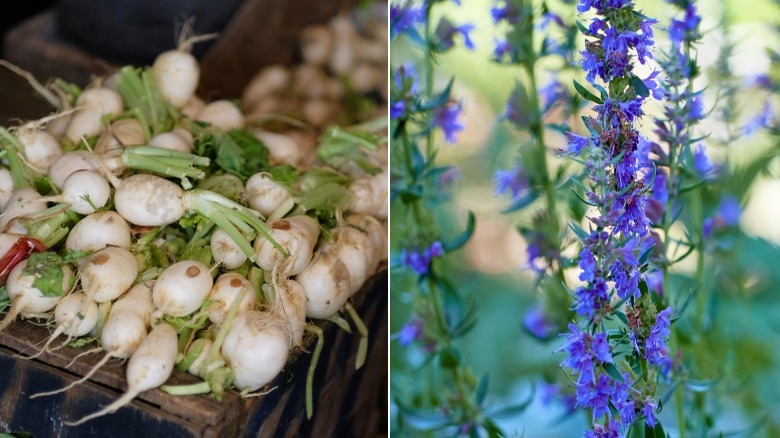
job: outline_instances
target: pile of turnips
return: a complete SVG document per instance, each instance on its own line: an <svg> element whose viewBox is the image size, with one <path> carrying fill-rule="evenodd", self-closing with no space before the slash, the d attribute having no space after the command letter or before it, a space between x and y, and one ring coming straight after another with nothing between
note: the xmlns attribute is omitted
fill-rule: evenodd
<svg viewBox="0 0 780 438"><path fill-rule="evenodd" d="M181 40L178 49L160 54L150 68L127 67L82 89L59 80L38 89L59 111L43 119L0 130L3 166L0 170L0 279L7 281L0 291L0 309L7 308L0 331L19 317L46 319L52 335L34 356L58 349L87 345L83 354L102 352L103 358L90 373L67 387L33 395L39 397L61 392L86 380L110 359L127 359L127 393L96 413L66 424L75 425L117 410L143 391L159 387L173 394L210 394L219 398L224 390L235 388L245 396L266 386L285 366L290 350L301 346L305 331L320 334L307 378L307 414L312 412L312 378L317 355L322 349L321 329L309 320L327 318L350 330L350 325L339 313L346 311L361 337L356 367L365 361L367 330L348 301L364 282L380 268L387 255L387 174L385 117L348 127L330 126L322 130L296 122L295 126L317 132L316 158L303 162L295 140L246 121L244 109L230 99L204 103L195 95L201 69L189 50L198 37ZM164 386L175 367L199 376L203 383L185 386ZM343 22L335 21L329 35L332 53L345 50Z"/></svg>

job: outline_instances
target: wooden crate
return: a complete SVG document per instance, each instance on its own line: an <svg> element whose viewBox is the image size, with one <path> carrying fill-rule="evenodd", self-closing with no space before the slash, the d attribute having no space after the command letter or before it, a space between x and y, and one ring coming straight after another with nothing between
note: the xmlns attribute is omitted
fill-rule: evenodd
<svg viewBox="0 0 780 438"><path fill-rule="evenodd" d="M349 334L329 322L322 322L326 343L315 374L314 398L315 410L311 421L305 417L305 379L310 360L310 353L296 349L282 373L264 389L277 388L262 397L243 399L234 391L227 391L221 401L205 396L172 396L158 389L144 392L129 405L111 414L75 427L64 426L64 421L77 419L115 400L124 390L124 362L113 359L85 383L58 395L29 399L30 394L62 387L80 378L101 358L102 354L85 356L66 369L73 357L84 350L67 347L32 360L21 359L17 353L33 354L49 334L48 328L25 321L17 321L0 334L0 426L0 431L29 432L35 437L266 437L270 436L307 437L371 437L386 430L387 372L387 271L372 277L354 298L353 304L370 330L369 355L365 366L356 372L354 364L359 338L357 334ZM197 377L176 371L167 384L197 383ZM312 352L317 338L308 334L304 340L304 349Z"/></svg>

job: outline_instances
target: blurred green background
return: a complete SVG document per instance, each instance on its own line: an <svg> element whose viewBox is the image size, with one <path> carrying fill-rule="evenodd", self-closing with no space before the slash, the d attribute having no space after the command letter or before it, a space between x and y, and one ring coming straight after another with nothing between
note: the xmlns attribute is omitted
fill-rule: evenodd
<svg viewBox="0 0 780 438"><path fill-rule="evenodd" d="M511 167L525 135L499 119L510 91L520 76L519 68L490 62L494 38L498 36L489 13L494 1L472 0L444 8L444 14L455 23L473 22L476 51L458 48L438 58L437 81L444 85L451 75L456 77L455 96L463 99L465 131L460 134L457 145L443 145L439 162L456 165L463 176L453 189L451 202L442 206L438 217L442 229L457 232L465 223L467 209L477 214L476 234L464 249L446 259L454 280L477 307L478 321L475 329L459 342L464 359L478 375L490 374L490 400L497 405L520 402L532 392L532 383L545 372L556 371L564 355L551 353L561 343L541 344L520 330L524 311L535 301L534 276L525 266L525 244L515 229L517 223L529 223L531 214L542 207L536 205L508 217L499 212L509 201L494 195L491 179L494 169ZM745 193L746 204L737 234L728 242L730 252L708 256L706 287L710 290L713 327L705 338L691 339L686 354L698 364L699 378L715 380L713 396L706 399L717 428L725 433L740 431L766 418L766 426L759 432L751 431L740 436L780 436L780 278L780 166L775 157L779 138L763 132L726 143L724 125L714 114L697 127L697 134L712 133L706 142L709 158L728 167L727 189ZM780 38L772 26L780 24L780 6L771 0L706 0L697 2L702 18L703 41L698 47L698 61L705 71L696 81L696 88L705 88L706 108L723 104L716 97L719 85L712 72L724 42L724 9L731 38L736 46L729 63L739 82L738 127L760 111L764 98L747 88L751 78L770 69L765 47L780 48ZM579 437L590 422L582 411L568 417L561 406L543 406L537 394L533 403L522 415L501 422L507 432L528 437ZM414 348L405 348L391 342L391 390L395 395L415 384L413 369L421 364L424 356ZM410 316L409 279L394 273L391 282L391 333L397 333ZM664 29L675 9L662 0L637 1L638 8L660 21L656 28L656 52L668 45ZM391 66L419 61L421 54L399 38L391 46ZM685 287L692 267L682 262L675 270L674 286ZM551 10L568 18L575 16L575 6L549 1ZM551 152L566 145L565 138L554 132L547 132L547 143ZM668 433L675 434L671 408L660 414ZM651 136L651 116L646 116L640 130ZM645 111L657 115L661 104L653 100ZM540 83L543 87L549 80L542 65ZM391 223L391 238L402 232ZM758 166L761 174L754 179L750 176Z"/></svg>

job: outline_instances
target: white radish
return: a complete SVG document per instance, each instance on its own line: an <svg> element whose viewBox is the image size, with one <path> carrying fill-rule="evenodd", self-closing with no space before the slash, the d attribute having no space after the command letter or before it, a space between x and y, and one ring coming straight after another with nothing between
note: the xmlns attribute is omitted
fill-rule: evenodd
<svg viewBox="0 0 780 438"><path fill-rule="evenodd" d="M239 108L232 102L228 100L217 100L206 105L202 108L195 118L198 121L209 123L215 127L226 131L243 128L245 121L244 116Z"/></svg>
<svg viewBox="0 0 780 438"><path fill-rule="evenodd" d="M16 133L16 137L24 147L24 154L27 163L39 173L45 173L56 159L63 154L62 148L54 136L45 131L35 128L27 127L23 127Z"/></svg>
<svg viewBox="0 0 780 438"><path fill-rule="evenodd" d="M326 64L330 58L333 46L333 36L330 29L325 26L312 26L305 29L301 32L301 51L302 57L306 64L322 66Z"/></svg>
<svg viewBox="0 0 780 438"><path fill-rule="evenodd" d="M226 365L233 370L235 377L234 384L241 390L253 391L262 387L274 379L285 365L289 352L291 341L289 332L284 321L275 314L255 311L250 311L237 315L222 345L221 350Z"/></svg>
<svg viewBox="0 0 780 438"><path fill-rule="evenodd" d="M306 269L297 276L296 280L301 283L306 293L307 299L307 316L318 319L325 319L333 315L343 307L350 295L350 285L351 281L349 271L345 264L332 252L319 252Z"/></svg>
<svg viewBox="0 0 780 438"><path fill-rule="evenodd" d="M211 300L211 304L208 310L208 316L210 321L220 327L224 322L228 312L235 299L237 299L242 290L246 289L242 299L238 305L238 314L254 309L257 303L256 291L253 285L242 275L235 273L226 273L217 278L207 297Z"/></svg>
<svg viewBox="0 0 780 438"><path fill-rule="evenodd" d="M278 262L283 264L282 272L286 275L295 275L304 270L309 263L313 255L313 250L319 234L319 225L315 219L304 215L299 215L273 221L271 225L271 237L290 254L288 258L278 251L274 247L268 240L259 238L255 240L254 247L256 255L256 264L261 268L270 272Z"/></svg>
<svg viewBox="0 0 780 438"><path fill-rule="evenodd" d="M198 115L205 105L204 101L196 96L192 96L180 110L181 114L188 118L193 119Z"/></svg>
<svg viewBox="0 0 780 438"><path fill-rule="evenodd" d="M126 359L132 355L141 344L147 336L146 325L140 316L134 312L123 310L117 311L112 308L108 318L102 328L100 339L102 345L101 349L106 351L104 357L88 372L81 378L60 389L34 394L30 398L53 395L67 390L86 381L98 370L112 358Z"/></svg>
<svg viewBox="0 0 780 438"><path fill-rule="evenodd" d="M359 178L353 181L349 188L350 194L350 201L347 210L351 212L367 214L371 215L383 220L388 218L388 205L389 201L388 194L389 188L388 175L385 171L376 175Z"/></svg>
<svg viewBox="0 0 780 438"><path fill-rule="evenodd" d="M89 138L100 134L104 129L103 117L107 115L116 115L120 114L123 108L123 101L121 95L116 91L111 89L100 87L85 90L80 94L75 106L79 108L72 116L65 134L66 138L74 143L80 142L82 137Z"/></svg>
<svg viewBox="0 0 780 438"><path fill-rule="evenodd" d="M144 130L139 121L133 118L118 120L110 124L107 130L102 133L95 144L94 151L109 170L115 173L123 168L123 162L118 158L122 153L126 146L136 146L146 144L146 139Z"/></svg>
<svg viewBox="0 0 780 438"><path fill-rule="evenodd" d="M156 309L153 319L166 315L177 317L187 316L198 310L209 293L213 285L213 281L208 267L198 261L190 260L185 260L176 263L165 269L157 279L152 289L152 296Z"/></svg>
<svg viewBox="0 0 780 438"><path fill-rule="evenodd" d="M99 303L115 300L132 286L138 274L138 266L135 258L129 250L117 247L106 247L90 256L80 267L79 274L82 288L85 294L93 300Z"/></svg>
<svg viewBox="0 0 780 438"><path fill-rule="evenodd" d="M0 205L5 205L10 198L14 190L14 185L12 177L10 171L4 167L0 167Z"/></svg>
<svg viewBox="0 0 780 438"><path fill-rule="evenodd" d="M16 242L22 235L18 234L8 233L0 233L0 257L6 254Z"/></svg>
<svg viewBox="0 0 780 438"><path fill-rule="evenodd" d="M375 258L375 254L372 241L368 235L348 225L344 225L333 231L334 242L323 247L323 250L330 251L344 263L348 270L350 275L349 295L355 294L372 273L371 268Z"/></svg>
<svg viewBox="0 0 780 438"><path fill-rule="evenodd" d="M17 219L46 209L46 202L43 201L41 196L38 192L31 188L24 187L14 191L8 201L4 204L0 218L0 232L8 232L18 234L27 234L27 230Z"/></svg>
<svg viewBox="0 0 780 438"><path fill-rule="evenodd" d="M173 328L166 324L160 324L153 329L138 347L130 358L127 365L126 376L128 387L124 395L99 411L86 416L75 422L65 422L66 425L75 426L95 418L112 413L121 407L126 405L141 392L159 387L170 377L177 357L177 335Z"/></svg>
<svg viewBox="0 0 780 438"><path fill-rule="evenodd" d="M127 221L114 211L104 211L91 214L83 218L74 225L67 237L65 245L67 249L72 250L98 251L108 246L112 246L129 249L132 243L132 233Z"/></svg>
<svg viewBox="0 0 780 438"><path fill-rule="evenodd" d="M287 323L287 329L290 331L292 346L300 346L301 344L306 325L307 298L303 287L298 281L290 279L285 279L274 283L274 288L276 297L276 301L270 310L280 315Z"/></svg>
<svg viewBox="0 0 780 438"><path fill-rule="evenodd" d="M362 94L366 94L376 90L382 81L382 73L378 68L365 63L361 63L354 68L350 70L349 77L352 88L357 92Z"/></svg>
<svg viewBox="0 0 780 438"><path fill-rule="evenodd" d="M302 110L303 115L306 121L317 127L323 127L332 121L337 110L335 104L325 99L312 99L303 103Z"/></svg>
<svg viewBox="0 0 780 438"><path fill-rule="evenodd" d="M152 288L145 283L141 282L134 285L117 300L111 305L111 312L129 311L137 314L144 322L146 326L150 326L153 319L151 319L154 309L154 304L152 298Z"/></svg>
<svg viewBox="0 0 780 438"><path fill-rule="evenodd" d="M291 74L287 67L280 65L275 65L266 68L257 73L250 81L248 85L244 88L242 96L242 102L245 108L253 110L257 104L275 94L281 93L289 85Z"/></svg>
<svg viewBox="0 0 780 438"><path fill-rule="evenodd" d="M250 207L258 211L262 214L267 217L277 210L282 204L293 198L292 195L283 187L273 180L269 173L261 172L253 175L246 181L245 190L245 194L246 200Z"/></svg>
<svg viewBox="0 0 780 438"><path fill-rule="evenodd" d="M371 239L374 252L368 267L369 275L375 273L380 263L387 259L388 245L388 241L387 232L380 221L372 216L361 214L352 214L346 218L346 222L366 232L367 236Z"/></svg>
<svg viewBox="0 0 780 438"><path fill-rule="evenodd" d="M90 155L88 151L79 150L67 152L56 159L49 169L49 177L51 181L57 188L61 188L66 178L71 174L80 170L96 170L99 168L94 158Z"/></svg>
<svg viewBox="0 0 780 438"><path fill-rule="evenodd" d="M200 79L200 66L196 58L188 52L183 50L171 50L158 55L152 66L152 72L161 96L176 108L182 108L194 95Z"/></svg>
<svg viewBox="0 0 780 438"><path fill-rule="evenodd" d="M165 132L158 134L151 138L148 143L150 146L154 146L166 149L179 151L189 153L192 151L192 144L188 143L186 139L174 132Z"/></svg>
<svg viewBox="0 0 780 438"><path fill-rule="evenodd" d="M294 92L304 100L311 99L319 99L324 97L328 94L329 82L328 78L324 70L317 66L304 64L295 69L293 81L294 83Z"/></svg>
<svg viewBox="0 0 780 438"><path fill-rule="evenodd" d="M270 157L272 163L277 164L282 164L297 165L303 157L303 153L294 140L288 136L267 131L258 129L253 131L253 135L267 147Z"/></svg>
<svg viewBox="0 0 780 438"><path fill-rule="evenodd" d="M230 270L238 268L245 263L248 258L242 251L238 245L227 233L220 229L212 231L210 239L210 244L212 255L215 261L226 269Z"/></svg>
<svg viewBox="0 0 780 438"><path fill-rule="evenodd" d="M56 328L40 351L32 356L28 357L28 360L34 358L47 351L55 351L48 349L49 345L61 334L67 335L67 338L62 345L66 344L76 337L84 336L90 332L97 324L98 316L98 311L97 304L82 293L73 293L62 298L57 304L54 310L54 317Z"/></svg>
<svg viewBox="0 0 780 438"><path fill-rule="evenodd" d="M58 295L52 296L45 296L42 291L32 285L36 279L35 275L28 275L23 272L28 264L28 259L20 263L10 272L6 283L8 296L12 303L10 309L3 320L0 324L0 331L7 327L19 314L24 318L37 317L51 311L63 296ZM62 290L65 291L69 290L73 273L72 269L66 264L62 268L63 275Z"/></svg>
<svg viewBox="0 0 780 438"><path fill-rule="evenodd" d="M123 180L116 190L114 196L115 210L124 218L131 223L142 226L160 226L172 223L180 219L187 210L183 202L184 192L180 186L168 180L147 174L135 174Z"/></svg>
<svg viewBox="0 0 780 438"><path fill-rule="evenodd" d="M62 194L41 198L47 202L61 202L70 204L70 209L79 214L84 215L94 213L98 209L106 205L110 197L110 187L107 181L100 173L90 170L79 170L69 175L62 184Z"/></svg>

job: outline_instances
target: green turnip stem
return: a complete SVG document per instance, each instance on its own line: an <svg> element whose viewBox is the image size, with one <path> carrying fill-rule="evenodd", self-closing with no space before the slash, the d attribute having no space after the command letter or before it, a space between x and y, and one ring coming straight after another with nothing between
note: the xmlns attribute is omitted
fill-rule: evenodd
<svg viewBox="0 0 780 438"><path fill-rule="evenodd" d="M272 222L275 220L283 218L288 213L294 208L295 202L292 198L288 198L273 212L269 216L267 221Z"/></svg>
<svg viewBox="0 0 780 438"><path fill-rule="evenodd" d="M157 88L150 70L140 70L129 65L121 69L117 85L117 90L122 95L127 107L136 109L139 121L144 129L147 139L161 132L167 131L172 121L169 107L162 98Z"/></svg>
<svg viewBox="0 0 780 438"><path fill-rule="evenodd" d="M208 218L229 235L253 263L257 259L250 243L243 234L248 234L253 229L270 242L279 251L287 257L289 253L271 237L268 225L261 220L258 213L213 192L200 189L194 189L186 193L189 208L203 215ZM238 230L239 227L243 233Z"/></svg>
<svg viewBox="0 0 780 438"><path fill-rule="evenodd" d="M123 163L129 168L153 172L181 179L185 188L192 188L187 178L202 179L205 177L205 172L194 166L208 166L210 162L209 158L187 153L151 146L137 146L124 149L121 156Z"/></svg>
<svg viewBox="0 0 780 438"><path fill-rule="evenodd" d="M327 318L327 320L334 323L346 332L351 334L352 330L348 322L338 314L334 314Z"/></svg>
<svg viewBox="0 0 780 438"><path fill-rule="evenodd" d="M0 127L0 139L5 140L4 148L7 154L6 157L9 163L9 170L11 174L15 189L27 187L34 187L34 176L31 169L24 163L20 157L24 150L24 146L20 143L16 137L4 128Z"/></svg>
<svg viewBox="0 0 780 438"><path fill-rule="evenodd" d="M315 370L324 344L324 334L321 328L313 324L308 324L305 329L309 332L314 333L318 338L307 373L306 388L306 395L305 393L307 419L311 419L313 412L313 382Z"/></svg>
<svg viewBox="0 0 780 438"><path fill-rule="evenodd" d="M248 281L254 286L257 294L257 301L261 303L263 302L263 298L264 296L262 287L265 279L264 278L265 274L263 270L256 266L252 266L249 270L247 277ZM264 304L270 304L268 301Z"/></svg>
<svg viewBox="0 0 780 438"><path fill-rule="evenodd" d="M336 183L326 183L316 187L304 194L296 200L299 206L295 214L303 214L307 211L316 210L330 210L339 207L343 207L349 199L349 190L343 186Z"/></svg>
<svg viewBox="0 0 780 438"><path fill-rule="evenodd" d="M203 363L206 370L209 366L213 361L214 362L220 349L222 344L230 329L238 312L239 307L247 292L247 288L243 287L242 289L234 299L225 317L223 324L214 340L208 355Z"/></svg>
<svg viewBox="0 0 780 438"><path fill-rule="evenodd" d="M185 385L164 385L160 386L160 389L165 392L172 395L189 395L206 394L211 392L211 385L207 382L203 381L203 382L193 384Z"/></svg>
<svg viewBox="0 0 780 438"><path fill-rule="evenodd" d="M355 369L360 369L365 363L368 345L368 330L364 323L357 313L353 306L349 302L344 306L353 321L361 337L356 358Z"/></svg>
<svg viewBox="0 0 780 438"><path fill-rule="evenodd" d="M183 359L177 364L177 368L182 372L186 372L192 364L196 361L198 357L201 353L204 347L204 343L199 343L196 346L194 342L190 349L186 353Z"/></svg>
<svg viewBox="0 0 780 438"><path fill-rule="evenodd" d="M29 216L19 219L27 230L27 235L41 241L48 248L50 248L67 236L70 230L66 225L69 221L76 222L79 220L73 213L68 211L69 204L59 204Z"/></svg>
<svg viewBox="0 0 780 438"><path fill-rule="evenodd" d="M165 268L163 267L152 267L145 270L139 274L138 279L140 282L144 282L153 280L157 278Z"/></svg>

